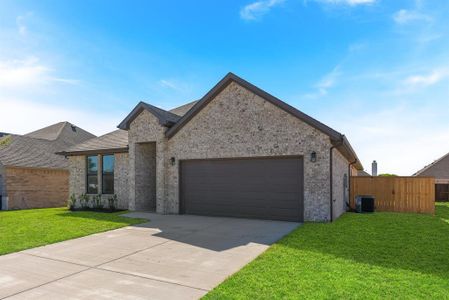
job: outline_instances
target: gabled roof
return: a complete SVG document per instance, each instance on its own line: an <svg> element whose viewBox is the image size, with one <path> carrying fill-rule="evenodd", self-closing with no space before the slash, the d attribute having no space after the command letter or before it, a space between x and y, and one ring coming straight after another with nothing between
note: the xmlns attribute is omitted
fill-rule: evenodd
<svg viewBox="0 0 449 300"><path fill-rule="evenodd" d="M141 101L131 112L118 126L119 129L128 130L131 122L143 111L146 110L153 114L154 116L158 118L159 122L162 126L166 126L168 127L172 125L178 121L181 117L173 113L159 108L149 104Z"/></svg>
<svg viewBox="0 0 449 300"><path fill-rule="evenodd" d="M55 153L78 143L86 140L95 136L67 122L61 122L31 133L26 135L8 135L0 138L0 163L5 166L31 168L43 168L64 169L68 168L68 162L63 156L57 155Z"/></svg>
<svg viewBox="0 0 449 300"><path fill-rule="evenodd" d="M79 155L93 153L111 153L128 152L128 132L124 130L119 129L101 136L94 138L88 140L83 143L76 145L57 153L63 155Z"/></svg>
<svg viewBox="0 0 449 300"><path fill-rule="evenodd" d="M130 124L137 116L141 112L146 109L158 118L161 125L169 127L165 134L168 139L172 137L218 95L222 91L230 84L234 82L245 88L281 109L294 116L327 135L330 139L332 143L350 162L354 162L354 166L359 170L363 170L361 163L346 137L328 126L311 117L277 98L232 73L228 73L225 77L218 82L208 93L199 100L172 110L172 112L166 111L150 105L141 101L126 118L119 124L118 128L128 130ZM181 117L173 113L177 111L180 115L184 111L186 112Z"/></svg>
<svg viewBox="0 0 449 300"><path fill-rule="evenodd" d="M200 100L197 100L183 105L170 110L170 112L171 112L179 116L183 116Z"/></svg>
<svg viewBox="0 0 449 300"><path fill-rule="evenodd" d="M350 161L356 161L355 166L358 169L363 169L363 167L351 145L345 136L324 124L302 112L252 84L232 73L228 73L225 77L216 84L206 95L193 105L193 107L176 123L166 131L166 137L171 138L186 124L218 95L222 91L232 82L235 82L245 88L269 102L281 109L294 116L311 126L328 135L331 141L340 152Z"/></svg>
<svg viewBox="0 0 449 300"><path fill-rule="evenodd" d="M229 73L221 80L202 98L173 126L167 131L166 135L169 139L174 135L213 99L232 82L236 82L236 83L285 111L293 115L308 124L318 129L331 137L332 140L340 140L342 135L336 131L284 102L232 73Z"/></svg>
<svg viewBox="0 0 449 300"><path fill-rule="evenodd" d="M413 176L432 176L436 178L437 179L449 179L449 153L445 154L445 155L426 166L422 169L416 172Z"/></svg>

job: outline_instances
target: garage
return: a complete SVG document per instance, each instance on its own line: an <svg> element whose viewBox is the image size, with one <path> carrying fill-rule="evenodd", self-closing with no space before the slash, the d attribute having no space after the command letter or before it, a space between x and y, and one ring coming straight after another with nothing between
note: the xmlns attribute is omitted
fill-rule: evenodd
<svg viewBox="0 0 449 300"><path fill-rule="evenodd" d="M200 215L238 217L288 221L303 222L303 162L302 157L271 157L269 158L247 158L204 160L185 160L180 162L180 213Z"/></svg>

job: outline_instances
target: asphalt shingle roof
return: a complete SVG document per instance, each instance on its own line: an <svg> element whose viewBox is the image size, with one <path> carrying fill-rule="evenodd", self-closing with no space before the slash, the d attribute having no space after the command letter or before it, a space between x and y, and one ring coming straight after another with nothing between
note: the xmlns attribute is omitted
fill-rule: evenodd
<svg viewBox="0 0 449 300"><path fill-rule="evenodd" d="M200 100L197 100L183 105L170 110L169 112L170 112L182 117L184 115Z"/></svg>
<svg viewBox="0 0 449 300"><path fill-rule="evenodd" d="M128 132L124 130L119 129L96 138L93 138L74 146L63 150L60 154L67 154L67 155L86 152L112 150L122 150L127 149L128 145Z"/></svg>
<svg viewBox="0 0 449 300"><path fill-rule="evenodd" d="M68 161L63 157L55 153L95 136L83 130L68 122L61 122L25 135L7 135L0 138L0 163L5 166L40 168L49 168L64 169L68 168Z"/></svg>
<svg viewBox="0 0 449 300"><path fill-rule="evenodd" d="M415 176L431 176L436 178L437 179L449 179L449 153L447 153L447 154L438 159L425 167L414 174L412 175Z"/></svg>

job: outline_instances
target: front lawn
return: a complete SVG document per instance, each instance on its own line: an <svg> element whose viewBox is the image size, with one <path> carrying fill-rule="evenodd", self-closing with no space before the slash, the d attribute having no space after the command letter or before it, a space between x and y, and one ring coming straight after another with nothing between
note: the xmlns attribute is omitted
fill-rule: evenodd
<svg viewBox="0 0 449 300"><path fill-rule="evenodd" d="M64 208L52 208L50 209L37 209L10 211L4 211L0 212L0 255L57 242L84 236L144 222L145 220L122 217L120 213L78 212L71 212Z"/></svg>
<svg viewBox="0 0 449 300"><path fill-rule="evenodd" d="M307 223L277 243L251 263L206 295L205 299L300 299L304 298L315 299L372 299L376 298L399 299L421 298L430 299L447 299L449 295L449 204L437 204L435 216L412 214L388 213L363 214L347 213L332 224L319 224Z"/></svg>

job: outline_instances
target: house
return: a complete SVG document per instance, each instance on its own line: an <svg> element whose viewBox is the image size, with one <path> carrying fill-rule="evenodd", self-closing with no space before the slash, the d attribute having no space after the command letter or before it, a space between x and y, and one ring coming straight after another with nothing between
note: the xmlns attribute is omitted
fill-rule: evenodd
<svg viewBox="0 0 449 300"><path fill-rule="evenodd" d="M54 153L56 152L89 139L96 137L68 122L61 122L24 135L6 135L0 138L0 187L1 209L20 209L65 206L68 196L68 160L61 156Z"/></svg>
<svg viewBox="0 0 449 300"><path fill-rule="evenodd" d="M449 152L447 154L436 160L422 169L416 172L413 176L417 176L434 177L435 179L435 201L449 201Z"/></svg>
<svg viewBox="0 0 449 300"><path fill-rule="evenodd" d="M372 175L367 172L363 170L359 170L357 173L357 176L361 176L368 177Z"/></svg>
<svg viewBox="0 0 449 300"><path fill-rule="evenodd" d="M64 151L70 162L70 193L78 196L82 194L103 194L105 198L117 193L121 209L154 211L163 214L190 214L254 218L293 221L332 221L345 211L349 196L349 176L364 168L345 136L230 72L201 99L169 111L164 110L143 102L139 103L119 125L119 130Z"/></svg>

